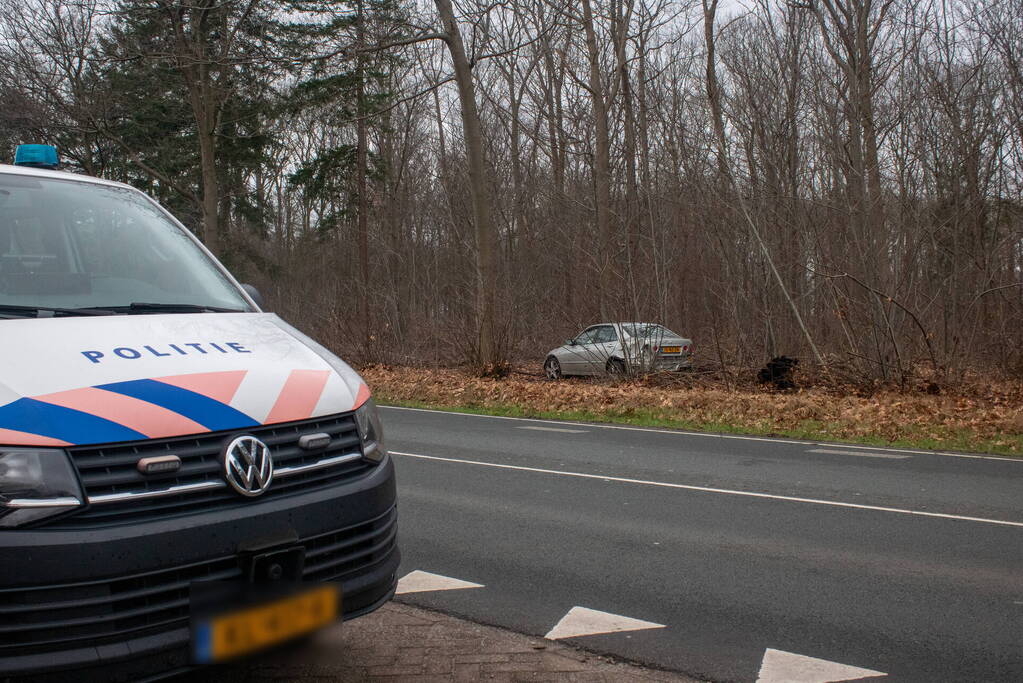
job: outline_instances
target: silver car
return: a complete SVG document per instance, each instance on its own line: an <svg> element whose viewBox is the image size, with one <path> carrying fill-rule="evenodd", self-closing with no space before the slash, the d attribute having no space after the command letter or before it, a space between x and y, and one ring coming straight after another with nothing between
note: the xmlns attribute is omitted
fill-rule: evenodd
<svg viewBox="0 0 1023 683"><path fill-rule="evenodd" d="M544 363L544 373L550 379L557 379L565 375L623 374L632 371L680 370L692 367L693 342L658 324L647 323L623 322L619 323L601 323L587 328L577 336L549 352Z"/></svg>

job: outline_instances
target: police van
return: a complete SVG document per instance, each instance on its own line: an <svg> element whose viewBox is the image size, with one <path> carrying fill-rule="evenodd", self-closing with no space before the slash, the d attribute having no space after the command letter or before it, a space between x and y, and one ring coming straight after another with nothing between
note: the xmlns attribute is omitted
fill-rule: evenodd
<svg viewBox="0 0 1023 683"><path fill-rule="evenodd" d="M394 472L370 390L355 371L319 344L260 306L256 290L239 284L183 225L146 195L126 185L57 170L56 149L44 145L19 146L14 165L0 165L0 679L141 680L233 658L378 608L394 594L398 564Z"/></svg>

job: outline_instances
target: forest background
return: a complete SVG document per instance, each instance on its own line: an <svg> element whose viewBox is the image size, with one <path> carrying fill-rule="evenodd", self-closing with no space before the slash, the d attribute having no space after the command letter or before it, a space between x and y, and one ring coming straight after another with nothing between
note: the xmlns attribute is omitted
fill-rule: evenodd
<svg viewBox="0 0 1023 683"><path fill-rule="evenodd" d="M269 307L377 377L380 395L394 401L522 413L564 414L606 407L596 417L723 429L1023 452L1023 5L1016 0L698 0L0 0L0 159L24 141L56 144L68 169L131 183L167 205L237 276L262 290ZM656 320L696 341L697 371L680 377L631 379L613 386L576 382L548 389L535 376L547 351L591 323L610 320ZM800 383L812 408L794 409L789 395L764 398L753 378L769 357L800 357ZM910 401L917 419L878 407ZM690 414L710 393L721 396L716 409ZM846 416L833 410L836 397L855 402Z"/></svg>

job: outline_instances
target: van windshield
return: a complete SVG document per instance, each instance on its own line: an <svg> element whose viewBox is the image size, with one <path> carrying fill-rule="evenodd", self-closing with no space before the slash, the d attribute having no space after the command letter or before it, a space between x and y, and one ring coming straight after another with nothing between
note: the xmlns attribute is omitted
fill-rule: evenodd
<svg viewBox="0 0 1023 683"><path fill-rule="evenodd" d="M130 189L70 180L52 179L0 172L0 318L19 317L44 310L72 315L78 308L93 312L187 312L195 310L252 310L240 293L190 236L141 193Z"/></svg>

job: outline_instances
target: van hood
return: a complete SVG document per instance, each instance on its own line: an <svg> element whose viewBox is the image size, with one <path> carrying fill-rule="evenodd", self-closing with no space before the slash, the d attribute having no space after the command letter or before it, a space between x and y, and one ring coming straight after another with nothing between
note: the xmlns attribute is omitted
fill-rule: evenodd
<svg viewBox="0 0 1023 683"><path fill-rule="evenodd" d="M0 320L0 444L11 446L64 446L120 442L249 428L340 413L355 409L369 398L369 390L354 370L272 313L201 313Z"/></svg>

